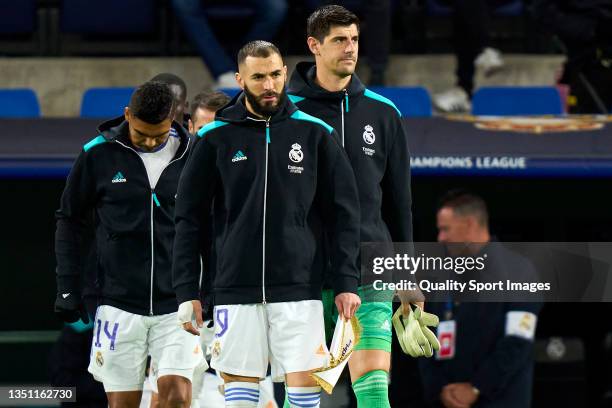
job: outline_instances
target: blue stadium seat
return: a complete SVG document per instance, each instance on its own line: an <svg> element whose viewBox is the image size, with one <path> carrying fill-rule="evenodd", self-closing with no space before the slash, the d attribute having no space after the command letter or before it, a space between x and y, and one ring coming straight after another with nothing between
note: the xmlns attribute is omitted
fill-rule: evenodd
<svg viewBox="0 0 612 408"><path fill-rule="evenodd" d="M126 106L128 106L130 98L135 88L129 87L119 87L115 88L89 88L83 95L80 116L90 118L113 118L122 115Z"/></svg>
<svg viewBox="0 0 612 408"><path fill-rule="evenodd" d="M61 6L61 31L68 33L91 34L97 33L118 34L141 34L154 32L156 28L156 2L149 0L109 0L101 1L79 0L63 0Z"/></svg>
<svg viewBox="0 0 612 408"><path fill-rule="evenodd" d="M370 87L371 90L393 101L402 114L403 117L432 117L432 109L431 98L426 88L417 86L418 87Z"/></svg>
<svg viewBox="0 0 612 408"><path fill-rule="evenodd" d="M36 20L36 0L21 0L17 1L13 0L0 0L0 34L23 34L35 32Z"/></svg>
<svg viewBox="0 0 612 408"><path fill-rule="evenodd" d="M231 98L232 98L240 92L241 92L241 89L237 88L221 88L217 90L226 94Z"/></svg>
<svg viewBox="0 0 612 408"><path fill-rule="evenodd" d="M0 117L5 118L31 118L40 117L40 106L36 95L32 89L0 89Z"/></svg>
<svg viewBox="0 0 612 408"><path fill-rule="evenodd" d="M475 115L498 115L502 116L519 115L529 115L562 114L563 112L561 97L557 88L544 86L542 87L481 87L474 93L472 101L472 113Z"/></svg>
<svg viewBox="0 0 612 408"><path fill-rule="evenodd" d="M514 0L494 9L493 14L497 16L507 16L509 17L522 15L523 11L523 4L522 0ZM449 2L443 2L439 0L427 0L427 11L430 16L448 16L452 14L452 7Z"/></svg>

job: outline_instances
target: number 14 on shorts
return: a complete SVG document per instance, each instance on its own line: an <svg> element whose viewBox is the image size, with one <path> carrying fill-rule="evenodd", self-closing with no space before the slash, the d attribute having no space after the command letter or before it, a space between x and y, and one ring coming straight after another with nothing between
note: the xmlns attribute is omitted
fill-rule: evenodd
<svg viewBox="0 0 612 408"><path fill-rule="evenodd" d="M98 319L96 322L95 342L94 343L95 347L99 348L103 347L100 341L101 332L103 327L103 333L110 342L109 350L114 351L115 349L115 344L119 326L119 323L115 322L105 321ZM112 327L112 330L109 329Z"/></svg>

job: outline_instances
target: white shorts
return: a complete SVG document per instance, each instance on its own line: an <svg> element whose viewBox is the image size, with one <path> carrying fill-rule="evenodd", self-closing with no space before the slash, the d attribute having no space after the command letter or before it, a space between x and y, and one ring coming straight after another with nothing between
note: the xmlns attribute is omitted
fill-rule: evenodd
<svg viewBox="0 0 612 408"><path fill-rule="evenodd" d="M325 339L322 301L317 300L303 300L305 301L255 304L214 306L215 336L213 341L211 366L218 371L233 375L262 378L266 376L268 362L272 368L272 380L277 381L284 381L284 375L288 373L307 371L319 368L325 365L329 355Z"/></svg>
<svg viewBox="0 0 612 408"><path fill-rule="evenodd" d="M149 354L157 363L157 377L168 375L177 375L192 380L193 369L204 359L198 336L191 335L178 325L177 313L152 316L144 316L130 313L108 305L98 306L94 323L94 333L88 370L96 380L103 382L106 392L136 391L143 389L147 357Z"/></svg>
<svg viewBox="0 0 612 408"><path fill-rule="evenodd" d="M208 368L207 360L210 361L210 352L214 334L214 330L211 319L204 322L203 327L198 329L200 333L199 339L200 345L204 354L204 358L200 366L196 367L194 372L194 376L192 379L192 384L195 388L201 378L196 378L195 375L202 375ZM153 359L151 359L150 368L147 379L151 388L154 393L158 393L157 383L158 375L158 363ZM197 391L192 388L192 395L196 395ZM210 327L208 327L210 323Z"/></svg>

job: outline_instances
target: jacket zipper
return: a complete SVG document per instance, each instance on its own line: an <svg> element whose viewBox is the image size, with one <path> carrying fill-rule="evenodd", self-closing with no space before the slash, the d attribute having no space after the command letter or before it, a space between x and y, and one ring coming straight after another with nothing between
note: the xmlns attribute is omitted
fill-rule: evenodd
<svg viewBox="0 0 612 408"><path fill-rule="evenodd" d="M153 305L153 289L155 256L154 245L154 203L157 207L161 206L155 193L154 189L149 186L151 192L150 203L150 233L151 255L150 284L150 305L149 312L150 316L154 316ZM189 148L190 139L188 138L186 147L183 153L177 158L170 161L162 170L160 174L159 180L168 166L173 163L183 158ZM124 144L117 140L118 144L134 152L140 159L143 165L148 182L148 175L144 161L137 151L131 147Z"/></svg>
<svg viewBox="0 0 612 408"><path fill-rule="evenodd" d="M262 303L266 304L265 278L266 238L265 230L266 226L267 197L268 171L269 146L270 140L270 129L269 125L270 117L266 121L266 141L265 158L264 193L263 220L263 224L262 233L263 237L262 254Z"/></svg>
<svg viewBox="0 0 612 408"><path fill-rule="evenodd" d="M348 113L349 111L349 97L348 92L345 88L343 91L344 92L345 108L345 112Z"/></svg>
<svg viewBox="0 0 612 408"><path fill-rule="evenodd" d="M155 194L154 189L151 189L150 212L150 233L151 255L150 282L150 308L149 312L150 316L154 316L153 307L153 290L155 254L154 251L154 200Z"/></svg>
<svg viewBox="0 0 612 408"><path fill-rule="evenodd" d="M269 124L271 117L265 120L248 117L246 118L257 122L265 122L266 129L265 132L266 141L265 144L265 162L264 185L263 211L262 234L262 303L265 304L267 303L265 287L265 263L266 255L265 251L266 237L265 231L266 223L267 199L268 166L269 149L270 137L270 129Z"/></svg>
<svg viewBox="0 0 612 408"><path fill-rule="evenodd" d="M341 139L342 144L343 148L345 146L344 129L345 128L344 123L344 112L349 112L349 102L348 93L346 89L343 89L344 94L344 98L341 101L340 107L341 117L341 128L342 126Z"/></svg>

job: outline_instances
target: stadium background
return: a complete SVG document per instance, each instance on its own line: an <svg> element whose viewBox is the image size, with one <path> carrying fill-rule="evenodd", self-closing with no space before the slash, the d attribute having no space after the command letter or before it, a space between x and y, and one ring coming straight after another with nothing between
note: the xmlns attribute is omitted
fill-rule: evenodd
<svg viewBox="0 0 612 408"><path fill-rule="evenodd" d="M187 80L189 98L212 85L213 80L197 56L165 1L104 1L88 10L75 1L44 0L15 2L0 0L0 19L11 19L11 23L0 26L0 88L32 88L37 95L43 118L34 119L0 118L4 149L0 155L1 212L3 237L0 251L3 273L0 315L0 352L4 369L0 371L0 384L42 384L47 382L46 357L61 325L52 313L55 290L53 239L55 224L53 216L64 184L64 171L48 171L46 159L57 159L46 153L53 148L55 133L62 128L54 118L78 117L82 93L89 87L133 87L160 72L173 72ZM608 159L612 161L612 125L609 118L599 118L602 129L554 136L545 141L551 145L547 159L557 160L548 171L492 171L431 168L414 172L413 185L415 240L435 241L435 211L437 199L450 188L465 187L482 195L490 206L492 231L503 241L612 241L612 194ZM534 399L534 407L571 406L596 407L612 389L612 307L608 304L547 304L542 312L538 326ZM422 1L393 1L393 31L387 83L393 86L424 86L431 94L453 84L452 29L449 15L431 13ZM505 52L507 68L494 78L476 77L476 85L553 86L563 60L554 38L537 30L526 3L517 15L495 17L492 26L494 43ZM434 114L434 118L407 118L408 127L422 138L417 150L420 155L453 156L458 152L456 143L467 145L462 155L512 156L517 133L506 133L505 139L485 146L469 143L483 134L470 124L448 145L430 146L422 140L436 140L437 132L450 131L443 118ZM286 56L290 67L306 55L303 26L308 12L300 2L291 1L287 17L275 41ZM212 24L226 43L237 42L251 17L245 8L243 14L224 16L222 6ZM551 337L561 337L568 345L577 342L583 349L556 361L545 352ZM407 358L394 358L393 364L405 366L404 374L393 377L392 387L407 381L413 363ZM80 139L88 140L95 135L95 120L80 125L86 130ZM83 15L77 15L78 24L67 32L66 16L78 9ZM363 48L358 73L367 81L369 74ZM392 406L404 406L402 393L392 389ZM546 146L534 146L535 152L520 152L524 157L541 156ZM64 159L76 155L82 143L76 140L72 149L65 152ZM89 33L87 27L108 25L111 20L113 29ZM29 134L28 121L40 121L36 137ZM25 151L13 149L14 139L26 144ZM130 32L129 26L140 26L140 32ZM15 17L23 6L22 21ZM127 29L121 32L123 18ZM9 29L21 21L23 26Z"/></svg>

